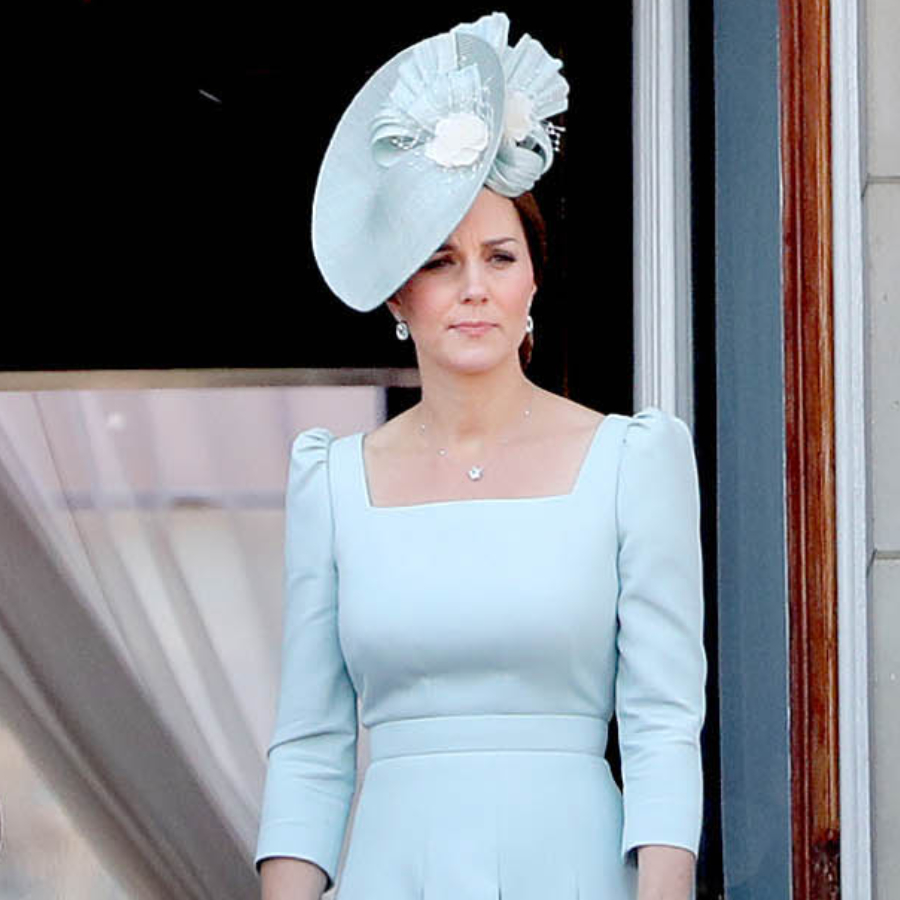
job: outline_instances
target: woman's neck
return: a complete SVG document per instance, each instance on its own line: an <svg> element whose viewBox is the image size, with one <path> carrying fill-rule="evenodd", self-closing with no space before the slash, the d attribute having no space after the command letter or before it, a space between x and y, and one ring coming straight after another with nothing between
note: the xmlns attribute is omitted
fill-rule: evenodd
<svg viewBox="0 0 900 900"><path fill-rule="evenodd" d="M519 429L528 424L525 414L535 399L537 390L517 365L515 370L495 370L475 375L461 375L442 371L430 377L422 373L422 399L415 409L417 427L424 422L426 439L450 445L460 450L479 450L483 445L505 437L514 437Z"/></svg>

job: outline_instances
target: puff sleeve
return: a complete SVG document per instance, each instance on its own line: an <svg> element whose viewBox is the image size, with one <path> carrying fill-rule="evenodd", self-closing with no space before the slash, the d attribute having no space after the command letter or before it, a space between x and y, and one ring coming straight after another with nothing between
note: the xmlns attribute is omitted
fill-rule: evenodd
<svg viewBox="0 0 900 900"><path fill-rule="evenodd" d="M699 486L691 432L682 420L655 407L648 407L631 417L624 435L616 498L619 586L617 625L616 705L622 766L624 819L621 848L622 862L635 863L638 845L657 844L682 847L697 854L702 823L703 787L700 739L705 713L706 656L703 646L703 594Z"/></svg>
<svg viewBox="0 0 900 900"><path fill-rule="evenodd" d="M280 856L304 859L318 864L328 875L327 891L334 883L356 782L357 698L340 649L337 624L337 573L333 550L333 527L329 473L329 450L333 435L325 428L313 428L298 434L292 443L285 504L284 602L281 678L275 726L268 752L268 765L255 863L257 868L264 858Z"/></svg>

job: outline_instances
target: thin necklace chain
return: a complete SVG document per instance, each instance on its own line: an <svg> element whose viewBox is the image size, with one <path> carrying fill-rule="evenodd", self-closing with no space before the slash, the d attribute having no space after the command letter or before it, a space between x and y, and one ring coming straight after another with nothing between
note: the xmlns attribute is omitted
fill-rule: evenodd
<svg viewBox="0 0 900 900"><path fill-rule="evenodd" d="M467 474L470 480L476 481L482 479L484 475L484 464L480 465L474 465L468 469ZM527 422L530 422L535 393L534 385L532 383L531 388L531 393L528 406L524 411L524 416ZM425 437L426 429L426 424L422 421L419 425L419 432L427 447L432 447ZM446 447L439 447L436 452L440 457L448 457L448 451ZM498 443L504 445L508 444L512 438L508 436L503 438L498 439Z"/></svg>

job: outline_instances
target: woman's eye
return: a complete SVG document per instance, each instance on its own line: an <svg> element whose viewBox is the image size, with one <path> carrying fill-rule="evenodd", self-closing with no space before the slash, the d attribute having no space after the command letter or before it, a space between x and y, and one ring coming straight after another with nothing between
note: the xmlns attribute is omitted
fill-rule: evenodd
<svg viewBox="0 0 900 900"><path fill-rule="evenodd" d="M515 257L509 253L503 252L498 252L493 255L492 259L495 261L507 263L515 261Z"/></svg>
<svg viewBox="0 0 900 900"><path fill-rule="evenodd" d="M431 270L440 268L450 263L449 257L441 257L427 262L421 267L425 270Z"/></svg>

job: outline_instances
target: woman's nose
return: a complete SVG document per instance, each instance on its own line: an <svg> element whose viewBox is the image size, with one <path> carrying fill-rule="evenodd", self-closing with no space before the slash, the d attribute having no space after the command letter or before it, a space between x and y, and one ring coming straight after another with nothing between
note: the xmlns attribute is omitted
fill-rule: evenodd
<svg viewBox="0 0 900 900"><path fill-rule="evenodd" d="M464 300L471 301L481 301L485 299L487 292L485 274L482 265L477 261L472 261L463 266L463 278L462 295Z"/></svg>

